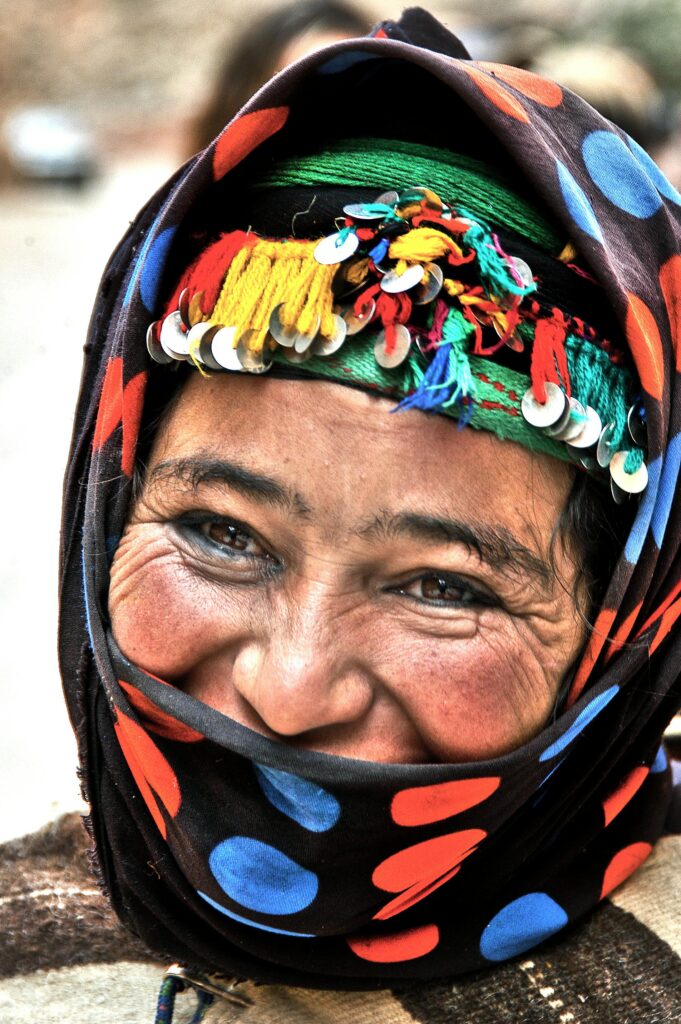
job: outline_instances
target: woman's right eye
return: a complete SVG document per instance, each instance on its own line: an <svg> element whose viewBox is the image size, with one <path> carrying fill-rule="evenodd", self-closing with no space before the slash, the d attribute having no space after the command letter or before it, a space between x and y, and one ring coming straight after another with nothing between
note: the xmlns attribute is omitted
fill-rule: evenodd
<svg viewBox="0 0 681 1024"><path fill-rule="evenodd" d="M179 520L177 525L189 538L193 539L212 554L236 560L264 563L270 568L276 567L278 562L243 524L228 519L203 517L198 518L193 516Z"/></svg>
<svg viewBox="0 0 681 1024"><path fill-rule="evenodd" d="M198 527L199 531L204 537L220 547L226 547L235 552L244 552L250 555L259 556L266 554L263 548L244 530L235 524L227 522L205 522Z"/></svg>

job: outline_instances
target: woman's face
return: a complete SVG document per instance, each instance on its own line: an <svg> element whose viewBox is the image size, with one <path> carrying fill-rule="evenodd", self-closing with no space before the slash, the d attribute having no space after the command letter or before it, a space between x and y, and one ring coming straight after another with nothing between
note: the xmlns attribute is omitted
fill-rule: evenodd
<svg viewBox="0 0 681 1024"><path fill-rule="evenodd" d="M254 730L294 746L385 763L482 760L511 750L538 732L549 717L560 682L581 647L584 629L573 598L575 569L559 542L554 548L555 573L548 562L551 538L570 489L573 470L557 461L475 429L460 430L447 418L415 411L394 413L389 401L337 384L231 375L202 379L197 373L188 382L155 440L143 489L132 510L112 566L109 606L116 641L131 661Z"/></svg>

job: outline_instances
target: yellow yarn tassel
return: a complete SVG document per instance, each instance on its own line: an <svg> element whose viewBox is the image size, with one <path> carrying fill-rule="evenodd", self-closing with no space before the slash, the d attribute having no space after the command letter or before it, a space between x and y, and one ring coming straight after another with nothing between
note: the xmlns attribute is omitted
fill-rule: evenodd
<svg viewBox="0 0 681 1024"><path fill-rule="evenodd" d="M283 327L307 334L319 331L328 338L334 333L332 281L338 267L319 264L313 256L318 241L279 241L260 239L252 247L239 251L230 265L219 296L209 319L212 323L235 327L235 346L246 331L251 331L247 345L253 353L261 352L267 339L271 314L276 307L281 305L280 318Z"/></svg>
<svg viewBox="0 0 681 1024"><path fill-rule="evenodd" d="M453 239L446 234L434 228L424 227L413 229L398 237L390 244L389 255L391 259L413 263L432 262L447 255L452 251L458 258L463 255L462 250Z"/></svg>

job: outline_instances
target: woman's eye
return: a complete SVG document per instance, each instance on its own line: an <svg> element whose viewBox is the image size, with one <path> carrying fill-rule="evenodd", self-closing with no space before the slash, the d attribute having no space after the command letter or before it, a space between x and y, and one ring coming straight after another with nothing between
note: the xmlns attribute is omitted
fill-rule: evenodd
<svg viewBox="0 0 681 1024"><path fill-rule="evenodd" d="M265 554L264 550L250 535L234 524L218 522L206 522L198 528L205 538L220 546L229 548L234 551L244 552L254 555L260 555Z"/></svg>
<svg viewBox="0 0 681 1024"><path fill-rule="evenodd" d="M426 603L433 603L439 605L469 606L482 605L489 607L497 603L496 599L489 593L474 588L463 580L439 574L429 574L421 577L399 587L399 592Z"/></svg>
<svg viewBox="0 0 681 1024"><path fill-rule="evenodd" d="M244 526L230 520L210 519L187 516L179 521L178 526L189 539L194 539L205 550L214 555L255 560L275 565L277 561L254 536Z"/></svg>

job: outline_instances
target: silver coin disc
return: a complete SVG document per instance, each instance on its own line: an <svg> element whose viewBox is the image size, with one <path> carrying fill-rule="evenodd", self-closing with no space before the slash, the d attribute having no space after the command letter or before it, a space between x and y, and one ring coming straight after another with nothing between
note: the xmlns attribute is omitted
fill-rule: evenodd
<svg viewBox="0 0 681 1024"><path fill-rule="evenodd" d="M317 262L324 265L333 265L343 262L355 253L359 246L359 239L354 232L349 232L344 237L338 232L320 240L314 251L314 256Z"/></svg>
<svg viewBox="0 0 681 1024"><path fill-rule="evenodd" d="M421 283L425 275L425 267L419 264L413 264L406 269L402 274L398 274L393 270L389 270L381 279L380 286L383 291L390 294L396 294L404 292Z"/></svg>
<svg viewBox="0 0 681 1024"><path fill-rule="evenodd" d="M545 384L546 400L543 404L537 401L531 387L525 392L521 402L521 409L523 417L530 425L541 428L551 427L559 421L566 411L567 397L563 390L556 384L549 382Z"/></svg>
<svg viewBox="0 0 681 1024"><path fill-rule="evenodd" d="M345 215L355 220L370 222L383 220L386 214L384 210L377 209L378 203L374 204L367 204L358 203L354 204L349 204L343 207L343 211Z"/></svg>
<svg viewBox="0 0 681 1024"><path fill-rule="evenodd" d="M394 206L399 200L399 194L394 190L389 190L376 198L375 203L390 206Z"/></svg>
<svg viewBox="0 0 681 1024"><path fill-rule="evenodd" d="M597 446L596 456L598 464L601 468L605 468L609 465L612 458L615 453L615 449L611 447L610 442L614 434L615 424L611 422L604 427L600 435Z"/></svg>
<svg viewBox="0 0 681 1024"><path fill-rule="evenodd" d="M519 257L510 257L514 270L519 278L523 288L528 288L533 284L534 278L533 272L527 263Z"/></svg>
<svg viewBox="0 0 681 1024"><path fill-rule="evenodd" d="M189 329L192 325L190 319L190 307L189 288L185 288L180 294L178 301L178 307L181 314L184 325Z"/></svg>
<svg viewBox="0 0 681 1024"><path fill-rule="evenodd" d="M586 424L586 412L583 405L573 398L569 398L570 414L567 424L562 430L551 434L554 440L572 443L581 433Z"/></svg>
<svg viewBox="0 0 681 1024"><path fill-rule="evenodd" d="M444 276L444 272L437 264L429 263L424 268L425 272L422 280L417 286L415 291L413 300L415 304L420 305L430 303L439 293L443 286Z"/></svg>
<svg viewBox="0 0 681 1024"><path fill-rule="evenodd" d="M174 357L168 354L162 347L157 337L158 326L158 321L149 325L146 334L146 344L149 355L156 362L163 365L167 365L175 361Z"/></svg>
<svg viewBox="0 0 681 1024"><path fill-rule="evenodd" d="M294 349L289 348L283 350L283 354L287 361L298 364L307 362L313 355L312 348L304 352L298 352Z"/></svg>
<svg viewBox="0 0 681 1024"><path fill-rule="evenodd" d="M236 327L232 326L227 326L221 328L212 339L211 346L211 350L213 358L221 368L233 371L242 371L243 367L234 344L234 340L236 335Z"/></svg>
<svg viewBox="0 0 681 1024"><path fill-rule="evenodd" d="M386 336L385 331L381 332L374 346L374 353L377 363L385 369L392 369L402 364L408 356L411 346L411 334L404 324L396 324L394 328L395 332L395 344L390 354L386 350Z"/></svg>
<svg viewBox="0 0 681 1024"><path fill-rule="evenodd" d="M610 486L612 497L617 505L621 505L629 498L629 494L621 489L615 482L611 476L610 481Z"/></svg>
<svg viewBox="0 0 681 1024"><path fill-rule="evenodd" d="M634 443L639 447L644 448L647 446L647 429L645 420L638 414L639 404L635 404L630 407L627 418L627 425L629 434Z"/></svg>
<svg viewBox="0 0 681 1024"><path fill-rule="evenodd" d="M201 322L190 329L187 334L187 345L188 353L193 352L195 357L201 362L203 362L200 353L200 343L206 334L212 331L211 337L218 331L218 326L209 322Z"/></svg>
<svg viewBox="0 0 681 1024"><path fill-rule="evenodd" d="M165 352L173 358L181 360L186 359L188 355L187 333L182 328L182 317L180 311L178 310L166 316L163 322L160 333L160 343Z"/></svg>
<svg viewBox="0 0 681 1024"><path fill-rule="evenodd" d="M569 443L574 447L580 449L585 449L597 444L602 431L602 423L599 415L593 408L587 405L585 409L587 419L577 437L573 438Z"/></svg>
<svg viewBox="0 0 681 1024"><path fill-rule="evenodd" d="M252 352L249 347L249 340L256 332L250 328L242 334L239 340L236 350L239 362L243 370L252 373L263 373L270 369L272 362L272 353L265 347L259 352Z"/></svg>
<svg viewBox="0 0 681 1024"><path fill-rule="evenodd" d="M363 308L359 316L355 311L352 305L341 311L340 314L346 325L348 335L352 335L356 334L364 328L371 320L375 312L376 304L374 300L370 299Z"/></svg>
<svg viewBox="0 0 681 1024"><path fill-rule="evenodd" d="M642 463L638 470L631 474L625 472L624 467L628 452L624 451L618 451L612 458L609 465L610 473L612 479L621 490L628 494L638 494L645 490L648 483L648 471L645 463Z"/></svg>
<svg viewBox="0 0 681 1024"><path fill-rule="evenodd" d="M312 345L311 352L313 355L326 356L330 356L341 348L349 332L346 322L341 316L334 314L334 329L332 334L329 338L322 335L317 336Z"/></svg>

